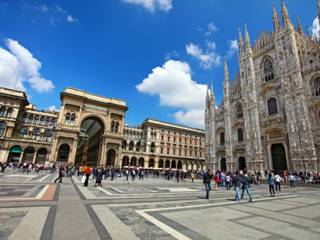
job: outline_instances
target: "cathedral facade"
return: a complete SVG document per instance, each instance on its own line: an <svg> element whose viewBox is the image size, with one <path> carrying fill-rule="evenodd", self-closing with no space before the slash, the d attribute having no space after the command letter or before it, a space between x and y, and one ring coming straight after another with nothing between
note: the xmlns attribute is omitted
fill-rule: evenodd
<svg viewBox="0 0 320 240"><path fill-rule="evenodd" d="M262 32L255 44L251 45L249 33L246 26L244 37L239 32L239 54L238 58L239 70L234 80L230 80L226 60L224 67L223 99L220 106L216 106L214 93L212 86L208 91L206 101L205 121L206 131L206 166L212 169L229 170L247 169L255 172L269 169L278 170L296 170L319 171L320 155L320 44L319 39L306 35L299 20L297 28L293 26L286 5L282 1L281 8L282 20L280 24L278 12L273 5L273 24L274 28L272 32ZM320 1L318 0L318 18L320 21Z"/></svg>

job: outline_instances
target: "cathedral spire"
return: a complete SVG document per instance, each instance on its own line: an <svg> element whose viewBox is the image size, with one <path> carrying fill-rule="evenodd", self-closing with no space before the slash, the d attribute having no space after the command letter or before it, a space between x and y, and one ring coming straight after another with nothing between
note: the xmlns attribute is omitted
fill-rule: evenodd
<svg viewBox="0 0 320 240"><path fill-rule="evenodd" d="M282 0L281 4L281 8L283 23L284 27L287 27L292 26L292 25L288 12L287 8L283 0Z"/></svg>
<svg viewBox="0 0 320 240"><path fill-rule="evenodd" d="M273 14L273 18L274 32L278 32L280 29L280 23L277 10L276 9L274 2L272 4Z"/></svg>
<svg viewBox="0 0 320 240"><path fill-rule="evenodd" d="M224 65L224 79L225 81L229 81L229 73L228 69L227 60L225 56Z"/></svg>
<svg viewBox="0 0 320 240"><path fill-rule="evenodd" d="M299 34L303 35L304 34L303 31L301 20L299 16L297 14L297 20L298 28L297 29Z"/></svg>
<svg viewBox="0 0 320 240"><path fill-rule="evenodd" d="M250 37L248 31L246 23L245 26L245 44L247 49L251 49Z"/></svg>
<svg viewBox="0 0 320 240"><path fill-rule="evenodd" d="M239 48L239 52L241 52L243 50L244 44L242 36L241 30L239 27L239 38L238 42Z"/></svg>

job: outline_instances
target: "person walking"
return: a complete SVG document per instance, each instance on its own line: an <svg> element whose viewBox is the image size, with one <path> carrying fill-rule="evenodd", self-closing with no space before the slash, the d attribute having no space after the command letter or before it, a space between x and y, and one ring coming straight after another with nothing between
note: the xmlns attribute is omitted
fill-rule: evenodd
<svg viewBox="0 0 320 240"><path fill-rule="evenodd" d="M191 173L191 179L194 184L194 182L195 175L192 171Z"/></svg>
<svg viewBox="0 0 320 240"><path fill-rule="evenodd" d="M226 190L230 190L231 186L231 176L229 174L228 172L225 178Z"/></svg>
<svg viewBox="0 0 320 240"><path fill-rule="evenodd" d="M244 194L245 190L248 195L249 197L249 202L252 202L252 197L250 191L250 178L251 178L246 171L244 175L242 173L241 178L242 187L241 200L242 200L244 196Z"/></svg>
<svg viewBox="0 0 320 240"><path fill-rule="evenodd" d="M87 187L89 182L89 178L92 171L90 167L89 166L85 166L87 167L84 167L84 171L85 177L84 186Z"/></svg>
<svg viewBox="0 0 320 240"><path fill-rule="evenodd" d="M60 184L61 182L62 184L63 172L63 166L61 165L59 169L58 177L56 178L54 182L57 183L58 179Z"/></svg>
<svg viewBox="0 0 320 240"><path fill-rule="evenodd" d="M98 186L102 187L102 170L100 168L96 168L96 177L95 188L98 184Z"/></svg>
<svg viewBox="0 0 320 240"><path fill-rule="evenodd" d="M209 193L211 190L211 182L213 178L211 170L207 170L207 171L203 176L203 183L205 186L206 195L206 199L209 199Z"/></svg>
<svg viewBox="0 0 320 240"><path fill-rule="evenodd" d="M282 192L281 191L281 183L282 179L280 175L279 174L278 172L275 176L275 187L276 191Z"/></svg>
<svg viewBox="0 0 320 240"><path fill-rule="evenodd" d="M274 187L275 183L275 179L273 175L271 174L273 173L269 173L268 176L267 182L269 186L269 190L271 197L275 197L275 189Z"/></svg>
<svg viewBox="0 0 320 240"><path fill-rule="evenodd" d="M288 177L289 182L290 184L290 188L292 188L290 189L295 188L295 177L292 173L291 171Z"/></svg>
<svg viewBox="0 0 320 240"><path fill-rule="evenodd" d="M236 171L233 178L233 183L235 192L235 196L234 200L240 202L240 191L241 181L239 173L239 171Z"/></svg>

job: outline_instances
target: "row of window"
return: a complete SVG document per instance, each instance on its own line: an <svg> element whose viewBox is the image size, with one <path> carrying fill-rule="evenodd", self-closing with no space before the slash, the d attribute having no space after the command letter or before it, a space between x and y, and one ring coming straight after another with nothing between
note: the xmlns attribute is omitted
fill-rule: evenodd
<svg viewBox="0 0 320 240"><path fill-rule="evenodd" d="M237 130L237 134L238 142L243 142L244 140L244 133L242 128L238 128ZM222 145L222 147L225 143L225 134L224 132L220 132L220 145Z"/></svg>
<svg viewBox="0 0 320 240"><path fill-rule="evenodd" d="M189 142L191 144L195 143L193 144L197 145L198 143L197 139L189 139L189 141L188 140L186 137L184 140L185 145L186 144ZM173 142L177 142L177 139L175 135L173 138ZM161 141L164 141L165 136L163 135L161 135ZM170 141L171 140L171 136L167 136L167 141ZM179 137L179 143L182 143L182 139L183 138ZM199 140L199 145L202 146L202 142L203 141Z"/></svg>
<svg viewBox="0 0 320 240"><path fill-rule="evenodd" d="M55 125L56 121L56 118L52 117L45 116L41 115L29 114L24 114L23 118L23 122L26 123L34 124L39 125L48 125L50 126Z"/></svg>
<svg viewBox="0 0 320 240"><path fill-rule="evenodd" d="M189 150L189 156L191 157L193 156L198 157L198 152L196 149L195 151ZM172 150L172 154L175 155L177 154L177 149L173 148ZM166 153L168 155L170 155L170 149L172 148L166 148ZM188 156L188 150L185 149L183 152L184 152L184 156ZM164 150L165 148L163 147L160 148L160 153L163 154L164 154ZM182 156L182 150L180 149L178 149L178 155L181 156ZM199 154L200 159L202 156L202 152L200 149ZM193 154L194 152L194 156Z"/></svg>
<svg viewBox="0 0 320 240"><path fill-rule="evenodd" d="M13 109L10 107L8 108L4 106L1 106L0 109L0 117L6 117L10 118L12 117Z"/></svg>

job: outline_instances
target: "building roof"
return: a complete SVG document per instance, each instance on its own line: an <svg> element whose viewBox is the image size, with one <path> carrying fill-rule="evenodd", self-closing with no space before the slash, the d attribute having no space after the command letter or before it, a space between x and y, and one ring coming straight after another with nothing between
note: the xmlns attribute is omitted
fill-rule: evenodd
<svg viewBox="0 0 320 240"><path fill-rule="evenodd" d="M160 125L171 128L176 128L181 130L195 132L200 134L204 134L206 132L202 129L189 127L184 125L176 124L151 118L147 118L143 123L144 124L153 124Z"/></svg>
<svg viewBox="0 0 320 240"><path fill-rule="evenodd" d="M123 100L113 98L109 98L102 96L97 95L83 90L77 89L71 87L67 87L61 94L61 99L64 94L68 94L77 96L91 100L101 102L101 103L117 105L127 108L126 102Z"/></svg>
<svg viewBox="0 0 320 240"><path fill-rule="evenodd" d="M10 88L0 87L0 94L6 95L14 98L18 98L23 100L26 101L26 104L30 104L29 103L27 99L27 97L25 93L26 92L24 92L20 90L12 89Z"/></svg>

